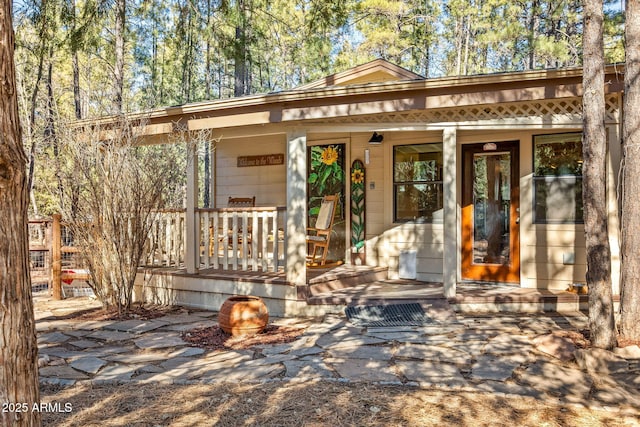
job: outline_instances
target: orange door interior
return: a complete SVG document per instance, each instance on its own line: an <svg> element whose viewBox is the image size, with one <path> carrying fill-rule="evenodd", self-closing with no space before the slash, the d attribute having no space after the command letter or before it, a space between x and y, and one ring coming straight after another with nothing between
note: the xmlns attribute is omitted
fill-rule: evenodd
<svg viewBox="0 0 640 427"><path fill-rule="evenodd" d="M516 283L520 282L519 229L519 160L518 141L486 144L472 144L463 146L463 178L462 239L462 278L466 280Z"/></svg>

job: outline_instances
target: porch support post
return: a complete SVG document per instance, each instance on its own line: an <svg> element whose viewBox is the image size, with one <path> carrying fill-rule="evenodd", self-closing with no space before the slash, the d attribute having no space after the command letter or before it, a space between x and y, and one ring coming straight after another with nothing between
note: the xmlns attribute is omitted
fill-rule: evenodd
<svg viewBox="0 0 640 427"><path fill-rule="evenodd" d="M295 285L306 285L306 239L307 217L306 213L307 199L307 166L306 151L307 139L305 130L294 130L287 133L287 158L286 193L287 205L285 243L286 262L285 269L287 281Z"/></svg>
<svg viewBox="0 0 640 427"><path fill-rule="evenodd" d="M208 148L210 152L210 174L209 197L210 202L209 207L212 208L217 208L216 198L217 192L216 185L217 163L216 152L217 144L217 140L212 141L208 142Z"/></svg>
<svg viewBox="0 0 640 427"><path fill-rule="evenodd" d="M450 298L455 297L456 293L458 261L459 253L458 237L457 204L457 190L456 173L457 169L456 156L457 134L456 128L445 128L443 132L443 205L444 210L443 239L443 279L444 293L445 297Z"/></svg>
<svg viewBox="0 0 640 427"><path fill-rule="evenodd" d="M197 249L199 237L197 224L196 211L198 196L198 166L197 145L188 139L187 144L187 176L185 229L185 266L188 274L197 274L199 267L199 258Z"/></svg>

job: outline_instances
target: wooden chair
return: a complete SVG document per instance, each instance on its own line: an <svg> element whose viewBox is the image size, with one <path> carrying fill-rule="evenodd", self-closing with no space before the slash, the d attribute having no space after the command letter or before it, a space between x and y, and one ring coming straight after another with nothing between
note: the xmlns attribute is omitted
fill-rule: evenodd
<svg viewBox="0 0 640 427"><path fill-rule="evenodd" d="M307 228L307 235L306 240L308 248L307 265L325 265L328 253L331 234L334 220L334 216L338 199L338 195L328 195L323 197L321 205L316 222L314 227ZM322 250L320 254L318 252L319 248Z"/></svg>
<svg viewBox="0 0 640 427"><path fill-rule="evenodd" d="M255 196L251 197L228 197L228 208L240 208L255 207ZM213 248L214 246L213 239L217 238L219 242L223 242L226 238L230 245L232 242L232 236L230 231L226 237L221 235L219 229L217 232L213 229L213 225L209 227L210 233L209 256L213 256ZM247 240L249 244L251 241L251 229L249 226ZM238 237L238 243L242 244L242 237ZM240 229L238 233L242 234L242 229Z"/></svg>
<svg viewBox="0 0 640 427"><path fill-rule="evenodd" d="M255 201L256 197L255 196L251 197L229 197L227 207L232 208L246 208L255 207ZM252 239L252 230L250 225L247 230L247 242L250 246ZM243 233L242 227L237 231L240 235L238 238L238 243L242 244L243 240L241 236ZM232 236L228 236L229 244L231 244ZM251 249L249 245L248 249L249 255L250 253Z"/></svg>
<svg viewBox="0 0 640 427"><path fill-rule="evenodd" d="M251 207L255 207L255 196L251 197L229 197L227 206L232 208Z"/></svg>

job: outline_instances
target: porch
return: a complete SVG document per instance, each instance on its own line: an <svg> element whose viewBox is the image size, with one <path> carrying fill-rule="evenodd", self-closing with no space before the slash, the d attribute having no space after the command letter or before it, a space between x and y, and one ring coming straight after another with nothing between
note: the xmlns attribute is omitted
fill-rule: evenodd
<svg viewBox="0 0 640 427"><path fill-rule="evenodd" d="M342 313L347 305L364 305L406 302L417 302L437 310L450 308L457 312L472 313L487 313L510 312L516 313L551 312L572 312L588 310L588 295L581 295L561 290L524 288L511 284L472 282L461 282L456 285L457 292L454 297L445 298L443 283L401 279L387 279L387 269L382 267L343 265L324 269L307 268L307 284L302 286L287 282L284 270L259 272L216 269L212 268L200 270L197 274L188 274L185 269L154 267L141 269L140 276L145 278L145 283L140 282L137 290L153 301L160 303L169 303L216 310L230 295L241 294L257 295L264 299L272 315L302 315L319 316L328 313Z"/></svg>
<svg viewBox="0 0 640 427"><path fill-rule="evenodd" d="M517 284L458 281L455 295L446 298L443 282L398 279L390 280L387 267L345 264L326 268L305 268L304 283L289 280L286 270L285 232L286 210L284 207L197 209L195 213L195 227L200 250L197 254L197 269L191 272L185 265L186 230L185 223L187 219L185 210L157 212L149 241L148 256L139 276L136 290L138 298L158 303L183 305L217 310L230 295L251 294L263 298L273 315L319 315L329 312L342 312L345 305L410 301L417 301L437 306L449 304L458 312L529 312L586 310L588 303L588 295L579 295L556 289L524 288Z"/></svg>

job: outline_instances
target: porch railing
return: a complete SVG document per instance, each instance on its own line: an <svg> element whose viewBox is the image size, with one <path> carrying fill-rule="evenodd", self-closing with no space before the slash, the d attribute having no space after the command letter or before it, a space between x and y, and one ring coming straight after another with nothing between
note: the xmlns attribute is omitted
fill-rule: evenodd
<svg viewBox="0 0 640 427"><path fill-rule="evenodd" d="M252 207L246 208L201 209L197 211L200 234L200 265L204 268L220 268L224 270L265 271L277 271L279 267L284 265L284 239L285 207Z"/></svg>
<svg viewBox="0 0 640 427"><path fill-rule="evenodd" d="M196 225L199 235L199 264L201 268L213 268L227 270L262 271L276 271L285 264L284 241L284 229L286 208L282 207L254 207L242 208L197 209L196 214ZM185 259L186 235L185 210L172 210L155 213L154 223L149 238L146 265L153 266L183 267Z"/></svg>
<svg viewBox="0 0 640 427"><path fill-rule="evenodd" d="M154 217L147 245L145 265L152 266L180 267L184 265L185 255L185 215L186 211L183 209L165 210L153 213Z"/></svg>

